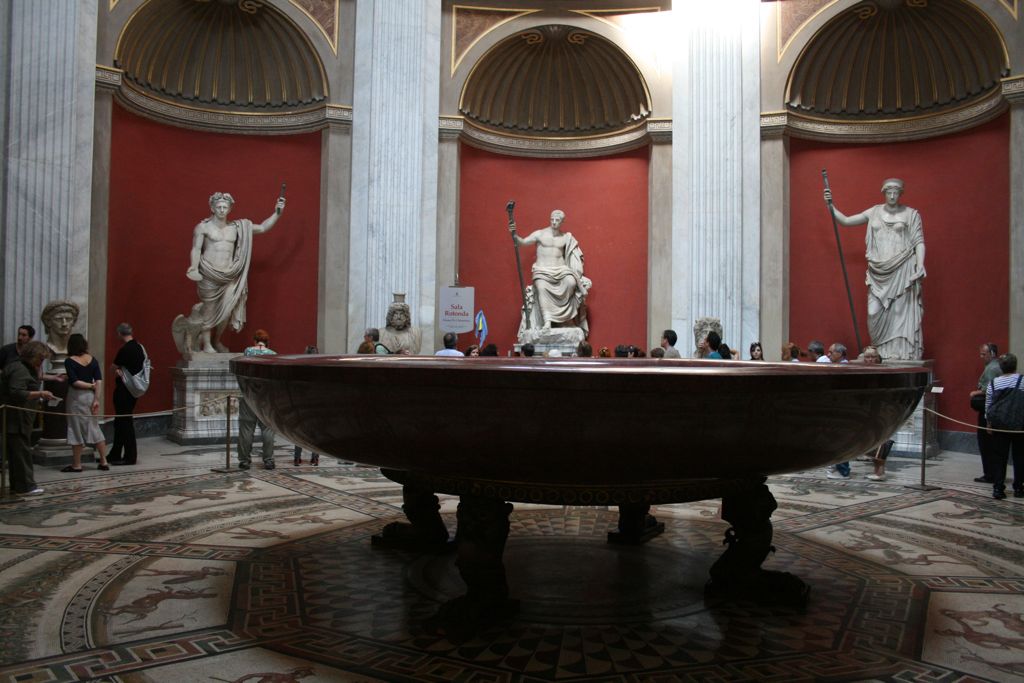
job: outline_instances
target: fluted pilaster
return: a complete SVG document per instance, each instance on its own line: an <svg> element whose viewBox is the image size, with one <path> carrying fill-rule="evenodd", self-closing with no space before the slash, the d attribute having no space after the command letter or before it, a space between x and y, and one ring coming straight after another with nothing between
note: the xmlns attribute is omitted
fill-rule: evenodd
<svg viewBox="0 0 1024 683"><path fill-rule="evenodd" d="M672 5L681 45L673 70L673 183L676 200L673 212L673 325L682 338L690 340L694 319L712 315L722 320L725 340L734 348L743 349L759 335L759 163L759 80L758 76L759 6L757 0L679 0Z"/></svg>
<svg viewBox="0 0 1024 683"><path fill-rule="evenodd" d="M50 299L69 298L82 306L77 330L88 330L90 287L90 235L93 114L97 0L13 0L3 5L3 69L5 98L3 111L4 161L0 210L2 214L3 288L2 340L13 340L17 326L28 322L36 326L43 339L38 314Z"/></svg>
<svg viewBox="0 0 1024 683"><path fill-rule="evenodd" d="M352 348L361 340L363 326L381 326L393 291L406 291L415 324L421 326L427 346L433 337L436 237L438 102L440 51L440 0L358 0L356 15L356 51L353 112L351 208L352 214L349 314L349 341Z"/></svg>

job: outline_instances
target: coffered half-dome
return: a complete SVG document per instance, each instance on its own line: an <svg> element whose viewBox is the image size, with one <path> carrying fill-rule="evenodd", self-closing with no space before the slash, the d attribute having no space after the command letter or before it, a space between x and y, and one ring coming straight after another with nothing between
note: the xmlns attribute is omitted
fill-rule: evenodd
<svg viewBox="0 0 1024 683"><path fill-rule="evenodd" d="M215 111L241 113L298 112L322 106L327 97L328 89L324 68L310 42L286 16L267 3L249 0L150 0L128 21L115 49L115 66L124 72L123 80L138 93L170 104Z"/></svg>
<svg viewBox="0 0 1024 683"><path fill-rule="evenodd" d="M641 73L625 53L607 39L585 30L563 25L547 25L525 31L504 40L483 56L468 78L460 100L460 111L471 124L498 134L542 138L559 138L608 135L639 127L650 116L651 98Z"/></svg>
<svg viewBox="0 0 1024 683"><path fill-rule="evenodd" d="M943 127L939 122L989 118L1000 110L1000 79L1009 73L1009 57L999 32L982 12L963 0L868 0L855 5L835 17L814 36L800 54L791 73L786 92L786 107L798 123L801 119L816 122L818 131L844 132L843 124L888 123L899 122L898 128L905 133Z"/></svg>

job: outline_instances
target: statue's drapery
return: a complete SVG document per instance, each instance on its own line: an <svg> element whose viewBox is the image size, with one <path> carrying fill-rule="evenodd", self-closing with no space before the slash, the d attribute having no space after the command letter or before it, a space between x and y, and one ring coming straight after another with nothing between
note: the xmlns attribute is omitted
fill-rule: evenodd
<svg viewBox="0 0 1024 683"><path fill-rule="evenodd" d="M251 261L253 236L253 223L245 218L233 221L237 233L233 261L227 269L221 270L211 265L204 256L200 259L198 269L202 278L197 285L197 291L202 307L201 312L203 329L213 329L227 321L235 332L240 331L246 321L247 277Z"/></svg>
<svg viewBox="0 0 1024 683"><path fill-rule="evenodd" d="M922 319L923 313L921 278L914 279L917 247L923 244L923 229L919 211L908 207L901 213L894 215L886 211L884 205L877 205L865 212L869 219L866 239L868 302L868 326L872 344L877 347L883 358L902 359L921 359L923 355Z"/></svg>

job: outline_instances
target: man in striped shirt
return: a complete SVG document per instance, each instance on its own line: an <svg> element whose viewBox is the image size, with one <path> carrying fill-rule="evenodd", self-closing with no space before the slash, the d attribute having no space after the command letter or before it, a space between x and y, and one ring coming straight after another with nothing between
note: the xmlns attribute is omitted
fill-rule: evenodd
<svg viewBox="0 0 1024 683"><path fill-rule="evenodd" d="M998 499L1006 499L1005 486L1006 469L1008 458L1012 449L1014 475L1013 482L1014 497L1024 498L1024 434L999 431L992 431L992 424L990 419L987 426L991 435L991 449L992 457L990 474L993 478L993 498ZM993 403L1003 392L1021 390L1021 378L1017 371L1017 357L1010 352L999 357L998 361L1002 374L992 380L986 389L985 411L988 416Z"/></svg>

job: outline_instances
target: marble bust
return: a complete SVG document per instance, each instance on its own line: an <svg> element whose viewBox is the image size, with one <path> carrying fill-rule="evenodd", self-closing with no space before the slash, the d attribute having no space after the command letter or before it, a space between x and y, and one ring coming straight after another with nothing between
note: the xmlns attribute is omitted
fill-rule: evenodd
<svg viewBox="0 0 1024 683"><path fill-rule="evenodd" d="M562 344L577 345L589 336L586 301L592 282L584 274L583 254L579 244L572 234L562 230L566 213L557 209L551 213L549 226L536 230L523 239L517 235L514 221L508 227L517 246L537 245L536 260L532 267L532 284L526 287L525 296L526 300L518 337L519 343Z"/></svg>
<svg viewBox="0 0 1024 683"><path fill-rule="evenodd" d="M922 221L918 211L901 203L905 183L896 177L884 181L881 189L886 201L854 215L846 216L832 205L836 222L844 226L866 225L866 271L868 326L871 341L883 358L898 360L920 360L923 356L922 320L923 316L922 285L926 273L924 265L925 250ZM832 193L825 189L825 200L830 203Z"/></svg>
<svg viewBox="0 0 1024 683"><path fill-rule="evenodd" d="M404 293L395 293L393 302L389 305L386 316L386 327L380 331L380 342L393 354L410 354L415 355L420 353L422 338L422 333L419 328L411 325L411 312Z"/></svg>
<svg viewBox="0 0 1024 683"><path fill-rule="evenodd" d="M52 353L51 362L62 361L67 355L67 348L68 340L78 320L80 312L79 306L73 302L66 300L54 300L47 304L40 315L47 336L46 342Z"/></svg>
<svg viewBox="0 0 1024 683"><path fill-rule="evenodd" d="M705 358L711 351L706 344L706 340L709 332L713 331L717 333L721 339L723 335L723 329L720 319L716 317L701 317L696 319L693 326L694 344L695 348L693 354L693 358Z"/></svg>
<svg viewBox="0 0 1024 683"><path fill-rule="evenodd" d="M189 266L185 276L196 282L199 303L193 306L188 316L179 315L172 324L172 334L179 352L187 356L196 351L211 353L224 353L229 351L219 339L228 324L236 332L241 330L246 320L247 276L251 261L253 236L269 231L273 227L284 210L285 199L279 196L273 213L260 224L254 224L248 219L227 220L235 200L229 193L215 192L209 199L210 215L195 225Z"/></svg>

